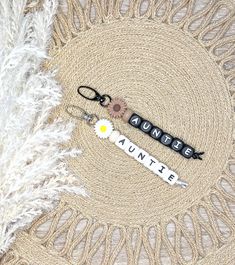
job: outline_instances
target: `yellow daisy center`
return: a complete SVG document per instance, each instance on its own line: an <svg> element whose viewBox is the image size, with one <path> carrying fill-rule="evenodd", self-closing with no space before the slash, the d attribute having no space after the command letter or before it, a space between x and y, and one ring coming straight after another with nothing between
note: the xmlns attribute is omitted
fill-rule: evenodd
<svg viewBox="0 0 235 265"><path fill-rule="evenodd" d="M103 134L104 133L107 131L107 126L103 125L101 127L100 125L100 130Z"/></svg>

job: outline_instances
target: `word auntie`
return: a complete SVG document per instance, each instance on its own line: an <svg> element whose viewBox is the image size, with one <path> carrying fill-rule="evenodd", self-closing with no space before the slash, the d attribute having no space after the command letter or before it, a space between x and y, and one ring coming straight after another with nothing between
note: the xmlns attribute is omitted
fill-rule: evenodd
<svg viewBox="0 0 235 265"><path fill-rule="evenodd" d="M111 118L121 118L124 122L128 123L134 127L139 129L161 143L165 146L169 147L176 152L177 152L187 159L191 159L190 158L202 160L201 156L205 153L203 152L197 152L190 146L186 144L178 138L172 136L168 133L162 132L164 131L155 126L147 120L145 120L141 117L128 108L126 101L122 98L111 98L111 96L107 94L102 95L97 91L95 89L88 86L79 86L77 90L78 94L87 99L93 101L98 101L102 107L106 107ZM88 92L94 96L88 96L87 93Z"/></svg>
<svg viewBox="0 0 235 265"><path fill-rule="evenodd" d="M170 135L170 134L163 132L163 130L158 127L154 126L152 123L147 120L145 120L137 114L133 113L129 118L128 123L134 127L139 129L150 136L154 139L158 141L162 144L170 148L176 152L178 152L184 157L188 159L192 158L197 159L203 159L199 156L203 154L203 152L197 153L196 154L195 149L190 146L186 144L181 140Z"/></svg>
<svg viewBox="0 0 235 265"><path fill-rule="evenodd" d="M119 132L120 131L114 129L112 122L106 119L99 119L97 115L88 113L80 107L73 105L69 105L66 110L68 114L74 118L85 121L89 126L93 127L96 134L100 139L109 139L110 142L114 144L121 149L128 155L136 160L142 164L164 180L166 182L171 185L177 185L185 189L188 185L188 183L184 181L179 179L178 175L174 172L168 169L168 167L150 155L144 150L139 148L126 137ZM74 115L73 112L74 108L77 111L81 112L80 116L79 114Z"/></svg>
<svg viewBox="0 0 235 265"><path fill-rule="evenodd" d="M133 143L126 137L123 135L119 135L116 140L115 143L118 147L125 151L125 153L132 157L139 162L149 169L155 174L162 178L163 180L171 185L173 185L177 182L179 178L177 174L174 172L168 169L168 167L164 164L160 162L155 158L150 155L145 151L137 146Z"/></svg>

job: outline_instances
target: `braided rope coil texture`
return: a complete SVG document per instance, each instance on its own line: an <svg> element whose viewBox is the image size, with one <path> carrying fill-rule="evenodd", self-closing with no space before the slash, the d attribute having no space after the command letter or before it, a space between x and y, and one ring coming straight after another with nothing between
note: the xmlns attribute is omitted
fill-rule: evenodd
<svg viewBox="0 0 235 265"><path fill-rule="evenodd" d="M108 117L106 111L99 106L76 97L76 88L80 83L97 87L113 96L126 97L130 108L134 109L147 118L173 134L178 134L193 145L207 153L203 161L187 161L161 146L147 141L145 136L117 120L114 125L134 141L184 176L190 185L188 191L173 190L152 177L134 162L132 163L107 142L98 140L92 131L84 124L79 124L69 145L84 147L83 157L78 161L70 161L71 168L79 174L92 195L88 201L68 195L64 195L59 206L53 212L43 215L27 232L29 237L43 247L51 255L66 259L69 264L119 264L119 259L127 264L195 264L212 253L234 240L234 214L231 209L235 204L235 184L231 168L235 163L234 141L235 35L229 33L234 25L235 9L231 1L204 1L205 5L198 9L195 0L157 0L104 1L96 0L88 0L84 3L77 0L67 0L64 8L60 10L55 20L55 27L51 52L53 58L47 67L59 66L58 79L65 88L64 102L55 115L67 117L64 110L68 103L80 105L102 117ZM40 229L45 223L50 224L46 233L40 233ZM56 241L60 238L64 238L60 248L56 247ZM172 234L167 233L170 225ZM19 264L6 262L2 264Z"/></svg>

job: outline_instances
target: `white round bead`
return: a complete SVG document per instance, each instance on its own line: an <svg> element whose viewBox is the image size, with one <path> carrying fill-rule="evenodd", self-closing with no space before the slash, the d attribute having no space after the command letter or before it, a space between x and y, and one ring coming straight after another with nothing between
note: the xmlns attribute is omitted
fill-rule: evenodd
<svg viewBox="0 0 235 265"><path fill-rule="evenodd" d="M115 130L113 131L112 131L111 135L109 137L109 141L113 143L115 143L119 136L120 136L120 132L116 130Z"/></svg>

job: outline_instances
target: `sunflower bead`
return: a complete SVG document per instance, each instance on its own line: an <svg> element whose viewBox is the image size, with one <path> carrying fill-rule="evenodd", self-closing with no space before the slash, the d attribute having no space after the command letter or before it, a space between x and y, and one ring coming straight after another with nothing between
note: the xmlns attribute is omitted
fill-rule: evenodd
<svg viewBox="0 0 235 265"><path fill-rule="evenodd" d="M107 108L110 116L113 118L121 118L124 114L127 109L127 105L125 101L126 100L124 100L120 98L115 98L113 99L112 99Z"/></svg>

